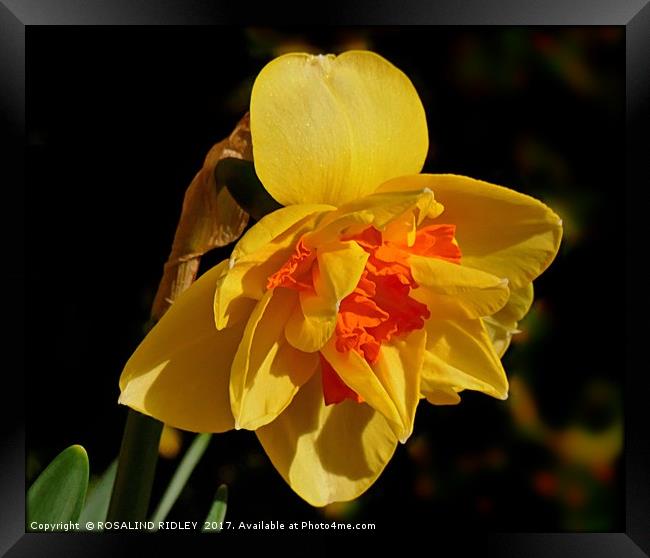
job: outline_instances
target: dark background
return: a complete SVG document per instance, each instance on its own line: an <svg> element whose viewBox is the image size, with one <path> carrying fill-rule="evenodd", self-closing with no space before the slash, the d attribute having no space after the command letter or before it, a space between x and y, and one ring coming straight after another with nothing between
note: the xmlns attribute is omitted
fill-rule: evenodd
<svg viewBox="0 0 650 558"><path fill-rule="evenodd" d="M550 204L564 219L565 237L558 259L536 283L536 303L504 361L512 383L512 395L506 403L468 392L457 407L420 406L412 439L400 448L376 484L356 502L317 510L307 505L288 488L270 464L252 432L234 432L216 436L168 519L203 520L217 485L226 481L230 488L228 519L235 521L348 519L377 522L380 531L399 524L430 523L438 528L514 531L620 531L624 530L621 469L623 348L624 33L622 28L333 28L328 30L196 28L31 28L27 30L28 225L27 482L31 481L58 452L75 442L88 449L92 474L100 474L117 455L126 411L116 405L120 370L139 341L173 235L184 191L211 146L228 134L246 108L253 79L267 61L286 50L336 52L352 48L369 48L385 56L413 80L427 112L431 145L425 171L464 174L527 192ZM155 503L179 460L162 458L153 494ZM227 254L227 248L205 259L208 266ZM186 448L192 437L185 433L180 439Z"/></svg>

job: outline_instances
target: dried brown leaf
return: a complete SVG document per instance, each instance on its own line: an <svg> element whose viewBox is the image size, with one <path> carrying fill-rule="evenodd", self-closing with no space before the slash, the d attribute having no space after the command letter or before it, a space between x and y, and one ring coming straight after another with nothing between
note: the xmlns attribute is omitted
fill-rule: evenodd
<svg viewBox="0 0 650 558"><path fill-rule="evenodd" d="M203 167L196 175L185 193L181 214L168 260L165 264L162 278L152 308L152 319L158 320L179 294L188 288L195 279L202 256L211 249L225 245L237 239L243 232L248 222L249 216L232 197L226 188L218 188L215 182L214 169L220 159L231 157L252 161L252 147L248 113L239 122L230 136L212 147L206 156Z"/></svg>

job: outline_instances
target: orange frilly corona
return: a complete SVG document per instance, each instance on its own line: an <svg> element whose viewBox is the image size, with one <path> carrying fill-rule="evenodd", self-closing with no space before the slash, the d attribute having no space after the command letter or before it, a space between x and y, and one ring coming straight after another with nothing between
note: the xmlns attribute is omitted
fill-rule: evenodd
<svg viewBox="0 0 650 558"><path fill-rule="evenodd" d="M500 360L533 298L532 281L548 267L557 254L562 234L561 218L540 201L504 187L457 175L420 174L429 146L425 113L415 88L403 73L377 54L352 50L336 57L288 54L271 61L257 77L251 95L250 120L255 170L266 190L284 207L260 219L237 243L230 258L209 270L178 298L138 347L122 372L120 402L169 425L194 432L223 432L234 428L254 430L274 466L295 492L315 507L356 498L375 482L397 447L412 434L417 406L422 399L439 405L459 403L462 390L478 390L501 400L508 397L508 382Z"/></svg>

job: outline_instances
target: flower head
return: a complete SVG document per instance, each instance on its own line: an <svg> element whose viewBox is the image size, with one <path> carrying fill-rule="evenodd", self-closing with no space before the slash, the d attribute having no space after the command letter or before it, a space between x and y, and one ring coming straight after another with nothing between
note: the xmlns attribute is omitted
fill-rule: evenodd
<svg viewBox="0 0 650 558"><path fill-rule="evenodd" d="M257 77L251 100L251 128L255 170L270 194L285 206L261 219L237 243L230 258L210 270L177 299L131 357L121 377L121 402L176 427L199 432L220 432L235 428L254 430L273 464L293 489L313 506L355 498L371 485L389 461L399 441L404 442L412 432L417 405L423 397L433 404L455 404L464 389L477 390L501 399L507 398L508 383L500 358L532 300L532 281L549 265L557 253L562 231L560 218L541 202L512 190L462 176L419 174L428 148L425 114L413 85L404 74L375 53L352 51L338 57L289 54L270 62Z"/></svg>

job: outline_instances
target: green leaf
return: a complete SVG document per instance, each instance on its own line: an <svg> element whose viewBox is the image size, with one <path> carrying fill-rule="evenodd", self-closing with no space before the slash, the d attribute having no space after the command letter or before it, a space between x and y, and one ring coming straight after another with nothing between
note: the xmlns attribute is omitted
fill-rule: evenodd
<svg viewBox="0 0 650 558"><path fill-rule="evenodd" d="M70 522L77 522L80 515L85 498L88 484L89 472L88 456L84 448L79 445L73 445L63 451L52 461L31 486L27 495L27 528L31 530L34 522L48 525L48 530L59 530L55 525Z"/></svg>
<svg viewBox="0 0 650 558"><path fill-rule="evenodd" d="M206 529L206 525L210 526L214 524L221 525L225 518L227 507L227 500L228 494L227 485L223 484L218 487L213 503L204 523L204 527L202 528L202 532L219 532L223 529L219 526L215 529L210 528Z"/></svg>
<svg viewBox="0 0 650 558"><path fill-rule="evenodd" d="M225 186L239 205L256 220L282 207L267 191L257 176L252 162L235 158L223 158L217 164L215 170L215 181L218 186Z"/></svg>
<svg viewBox="0 0 650 558"><path fill-rule="evenodd" d="M203 433L196 436L185 454L163 496L151 519L156 526L165 519L181 492L195 467L205 452L211 439L212 435L208 433ZM158 529L154 526L154 530Z"/></svg>
<svg viewBox="0 0 650 558"><path fill-rule="evenodd" d="M92 522L95 524L106 520L109 504L117 470L117 458L109 466L97 481L94 486L89 489L88 496L80 516L79 521L83 526L87 522Z"/></svg>

